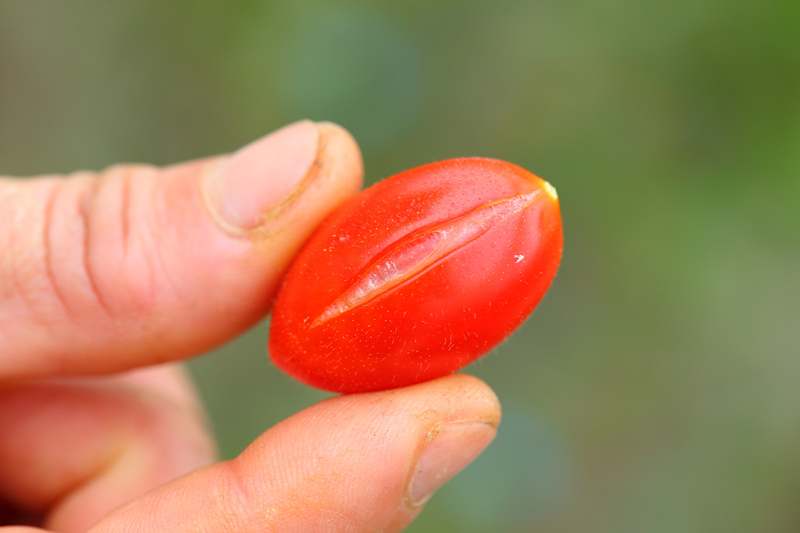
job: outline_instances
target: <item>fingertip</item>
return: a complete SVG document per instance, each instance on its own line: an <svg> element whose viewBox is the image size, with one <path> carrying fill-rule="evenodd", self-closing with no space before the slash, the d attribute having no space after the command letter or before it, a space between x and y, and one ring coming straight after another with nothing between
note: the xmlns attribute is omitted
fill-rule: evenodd
<svg viewBox="0 0 800 533"><path fill-rule="evenodd" d="M409 398L419 403L419 409L433 401L448 405L449 420L453 421L464 420L480 420L490 425L497 427L501 421L502 413L500 402L492 388L479 378L466 373L458 373L448 376L402 389L395 389L399 391L408 392Z"/></svg>
<svg viewBox="0 0 800 533"><path fill-rule="evenodd" d="M211 217L224 231L233 235L248 235L257 238L271 235L286 227L289 220L296 220L294 213L303 211L326 212L360 188L363 174L363 167L359 148L352 136L344 128L329 122L314 123L308 119L288 125L252 142L230 155L212 160L206 167L201 184L201 192Z"/></svg>
<svg viewBox="0 0 800 533"><path fill-rule="evenodd" d="M357 142L348 130L333 122L317 122L316 126L321 134L321 142L328 152L337 156L335 161L337 173L343 176L342 185L350 194L362 187L363 175L363 161L360 149Z"/></svg>
<svg viewBox="0 0 800 533"><path fill-rule="evenodd" d="M313 175L316 160L320 151L320 132L312 121L304 120L285 126L246 145L229 156L222 157L213 164L201 184L203 195L211 215L219 225L233 234L246 233L263 225L280 212L281 208L295 196L301 193L304 185Z"/></svg>
<svg viewBox="0 0 800 533"><path fill-rule="evenodd" d="M250 237L256 241L261 241L270 247L271 253L291 252L292 256L323 220L343 202L358 192L363 184L363 160L357 143L347 130L332 122L313 123L318 134L316 156L295 190L288 194L281 203L264 216L262 224L251 232Z"/></svg>

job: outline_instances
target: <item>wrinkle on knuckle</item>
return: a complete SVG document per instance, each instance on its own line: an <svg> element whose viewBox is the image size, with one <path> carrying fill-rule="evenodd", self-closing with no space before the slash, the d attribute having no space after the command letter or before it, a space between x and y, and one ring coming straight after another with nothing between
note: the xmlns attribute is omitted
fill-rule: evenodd
<svg viewBox="0 0 800 533"><path fill-rule="evenodd" d="M48 289L53 301L69 316L71 313L71 307L64 294L61 288L61 284L55 274L54 258L57 254L56 247L60 245L55 242L52 237L53 230L58 218L55 214L55 206L58 198L61 193L62 185L59 181L53 187L51 192L47 198L44 210L44 217L42 227L42 247L44 264L43 269Z"/></svg>
<svg viewBox="0 0 800 533"><path fill-rule="evenodd" d="M165 285L160 269L155 237L148 224L135 223L137 216L147 215L142 201L137 199L134 189L146 184L133 181L151 180L155 171L145 167L116 166L97 174L81 171L60 179L53 179L33 201L29 209L18 208L14 217L25 219L21 224L11 224L11 231L0 233L0 239L12 253L4 254L0 268L6 281L0 288L0 299L7 292L12 292L43 321L59 315L71 318L116 318L145 314L152 308L159 285Z"/></svg>
<svg viewBox="0 0 800 533"><path fill-rule="evenodd" d="M45 205L42 232L44 271L51 296L68 316L83 316L99 303L103 306L93 279L94 274L87 263L90 241L87 209L96 190L97 185L96 176L86 172L79 172L55 183Z"/></svg>
<svg viewBox="0 0 800 533"><path fill-rule="evenodd" d="M110 309L115 316L148 315L156 305L160 295L169 288L168 278L162 266L158 235L164 228L151 225L153 203L151 197L158 188L159 169L148 165L117 165L105 169L99 176L99 185L91 207L91 232L94 237L90 243L88 264L94 265L93 270L103 276L96 280L99 291L106 294Z"/></svg>
<svg viewBox="0 0 800 533"><path fill-rule="evenodd" d="M75 295L79 290L75 280L75 255L72 250L75 237L78 233L69 214L74 200L75 184L87 177L81 176L74 181L57 178L43 178L16 184L10 193L14 208L6 213L0 238L7 253L1 255L0 270L2 277L2 301L10 306L20 316L27 317L40 324L48 324L65 318L72 319L80 301ZM8 198L0 198L1 204Z"/></svg>

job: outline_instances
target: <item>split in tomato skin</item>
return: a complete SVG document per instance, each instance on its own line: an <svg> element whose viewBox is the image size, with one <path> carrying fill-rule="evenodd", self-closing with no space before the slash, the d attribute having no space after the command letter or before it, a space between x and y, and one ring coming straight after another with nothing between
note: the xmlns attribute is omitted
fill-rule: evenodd
<svg viewBox="0 0 800 533"><path fill-rule="evenodd" d="M512 333L537 306L557 272L563 241L558 199L552 186L518 166L492 159L460 158L417 167L387 179L360 193L330 216L310 239L289 269L274 304L269 344L270 357L278 367L305 384L335 392L352 393L382 390L415 384L453 373L486 353Z"/></svg>

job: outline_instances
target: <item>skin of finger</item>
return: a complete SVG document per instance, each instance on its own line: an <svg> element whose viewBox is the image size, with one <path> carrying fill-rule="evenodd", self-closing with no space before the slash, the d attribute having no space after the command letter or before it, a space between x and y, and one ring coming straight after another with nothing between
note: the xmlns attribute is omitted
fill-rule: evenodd
<svg viewBox="0 0 800 533"><path fill-rule="evenodd" d="M0 380L50 376L110 373L192 356L210 349L244 331L267 313L274 293L288 264L311 233L332 210L360 189L363 172L360 151L347 131L330 124L317 124L320 133L317 159L306 176L302 193L294 196L260 230L235 235L221 226L206 206L201 189L204 176L213 170L221 158L181 164L163 170L145 166L117 166L97 176L79 172L68 179L0 180L0 281Z"/></svg>
<svg viewBox="0 0 800 533"><path fill-rule="evenodd" d="M495 428L500 420L500 408L496 396L483 382L467 375L454 375L420 385L391 391L336 397L306 409L269 430L248 447L237 459L199 470L136 500L111 514L91 529L93 533L196 531L203 532L274 531L325 532L399 531L414 519L421 509L409 503L407 487L416 462L433 428L449 422L479 421Z"/></svg>
<svg viewBox="0 0 800 533"><path fill-rule="evenodd" d="M149 383L138 387L133 377L127 384L117 379L96 378L72 384L65 380L55 383L35 383L5 387L0 394L0 470L0 498L21 507L45 515L44 525L57 531L83 531L115 507L168 481L213 461L216 452L204 420L196 411L160 393ZM164 382L176 375L172 368L165 368Z"/></svg>
<svg viewBox="0 0 800 533"><path fill-rule="evenodd" d="M104 378L106 383L118 383L123 386L158 396L190 412L195 412L200 418L207 418L200 396L190 375L183 363L167 363L161 365L157 365L133 370Z"/></svg>

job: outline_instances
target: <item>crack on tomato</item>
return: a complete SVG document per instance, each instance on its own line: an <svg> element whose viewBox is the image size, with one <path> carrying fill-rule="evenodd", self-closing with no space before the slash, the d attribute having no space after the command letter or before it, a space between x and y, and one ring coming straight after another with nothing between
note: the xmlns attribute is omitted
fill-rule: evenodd
<svg viewBox="0 0 800 533"><path fill-rule="evenodd" d="M347 289L314 320L309 329L314 328L340 315L365 304L419 275L446 257L487 232L495 226L514 214L528 207L541 192L541 188L532 192L485 204L455 218L433 227L414 232L388 247L388 251L367 266L356 278L355 282Z"/></svg>

